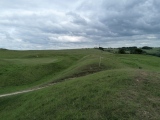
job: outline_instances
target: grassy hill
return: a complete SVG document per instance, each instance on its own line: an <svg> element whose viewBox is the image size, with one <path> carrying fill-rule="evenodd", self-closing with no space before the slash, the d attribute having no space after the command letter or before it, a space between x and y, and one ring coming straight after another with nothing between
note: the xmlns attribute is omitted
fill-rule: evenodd
<svg viewBox="0 0 160 120"><path fill-rule="evenodd" d="M159 120L160 118L160 58L152 56L146 55L122 54L114 54L93 49L84 49L80 50L71 50L49 51L8 51L10 50L2 51L0 49L0 94L8 93L20 90L41 86L52 83L58 83L56 84L40 90L22 94L0 98L0 116L1 120L50 120L54 119L59 120L117 120L121 119L132 120L138 119L149 120Z"/></svg>
<svg viewBox="0 0 160 120"><path fill-rule="evenodd" d="M47 81L47 80L51 80L58 76L59 78L59 74L63 74L61 72L65 70L76 63L76 61L77 61L93 51L95 50L88 51L82 50L78 51L78 50L58 51L12 51L6 50L8 51L0 51L0 93L6 93L23 89L34 86Z"/></svg>

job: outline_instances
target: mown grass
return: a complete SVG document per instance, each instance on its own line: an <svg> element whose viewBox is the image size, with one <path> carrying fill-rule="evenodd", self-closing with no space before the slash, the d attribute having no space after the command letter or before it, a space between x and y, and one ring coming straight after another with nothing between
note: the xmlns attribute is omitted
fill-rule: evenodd
<svg viewBox="0 0 160 120"><path fill-rule="evenodd" d="M159 58L157 57L147 55L113 54L90 49L92 50L82 50L56 51L50 52L39 51L35 54L41 54L41 58L45 59L49 59L53 58L58 60L46 62L40 61L39 63L31 64L28 59L37 59L32 57L31 57L33 53L22 54L19 58L13 56L10 58L6 55L1 58L1 66L5 64L4 69L10 67L16 71L19 68L14 65L19 65L19 67L25 66L31 68L26 73L27 76L31 70L36 71L34 68L43 66L37 75L43 74L44 77L48 76L48 78L40 79L37 83L34 81L30 82L26 82L26 85L30 84L35 85L41 84L46 84L50 82L58 82L57 84L40 90L28 93L6 97L0 98L0 118L3 120L40 120L50 120L54 119L59 120L117 120L121 119L124 120L160 120L160 65ZM56 74L49 73L50 68L52 72L52 68L57 65L54 70L58 70ZM24 60L21 64L16 63L14 59L24 59ZM24 83L19 83L18 87L22 87ZM100 57L103 57L101 61L101 65L99 66ZM41 73L45 70L49 72L44 73ZM17 64L11 64L13 61ZM12 85L15 83L8 82ZM27 64L23 64L25 60ZM2 63L4 62L9 62L6 64ZM43 56L42 52L46 53ZM7 87L7 83L4 88Z"/></svg>

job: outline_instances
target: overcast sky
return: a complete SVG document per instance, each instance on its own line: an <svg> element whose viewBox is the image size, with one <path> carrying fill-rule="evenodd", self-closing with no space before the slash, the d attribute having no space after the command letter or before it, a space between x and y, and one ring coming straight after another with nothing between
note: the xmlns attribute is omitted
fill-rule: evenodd
<svg viewBox="0 0 160 120"><path fill-rule="evenodd" d="M111 47L134 46L152 46L156 47L160 46L160 0L0 0L0 48L15 49L19 50L36 49L59 49L80 48L95 47L99 44L103 47Z"/></svg>

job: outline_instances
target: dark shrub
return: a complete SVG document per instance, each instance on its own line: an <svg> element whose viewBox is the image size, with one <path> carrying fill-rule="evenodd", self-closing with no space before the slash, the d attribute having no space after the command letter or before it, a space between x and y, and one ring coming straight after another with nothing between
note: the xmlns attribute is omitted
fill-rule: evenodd
<svg viewBox="0 0 160 120"><path fill-rule="evenodd" d="M133 54L142 54L143 52L144 51L138 48L135 49L131 50L130 53Z"/></svg>
<svg viewBox="0 0 160 120"><path fill-rule="evenodd" d="M120 54L125 54L125 49L121 48L118 50L119 55Z"/></svg>
<svg viewBox="0 0 160 120"><path fill-rule="evenodd" d="M104 48L103 47L99 47L100 50L104 51Z"/></svg>

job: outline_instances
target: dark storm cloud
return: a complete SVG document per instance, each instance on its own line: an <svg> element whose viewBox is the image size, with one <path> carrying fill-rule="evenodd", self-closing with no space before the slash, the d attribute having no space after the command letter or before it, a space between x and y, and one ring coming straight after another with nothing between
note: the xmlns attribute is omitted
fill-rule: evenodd
<svg viewBox="0 0 160 120"><path fill-rule="evenodd" d="M159 7L160 1L156 0L116 0L112 1L108 0L87 0L89 1L81 0L63 0L59 1L53 0L14 0L14 2L10 0L4 0L0 2L0 47L11 49L55 49L70 48L93 47L96 45L101 44L105 47L134 46L143 46L145 45L156 46L160 45L159 39L160 23L159 21L160 17L160 9Z"/></svg>

